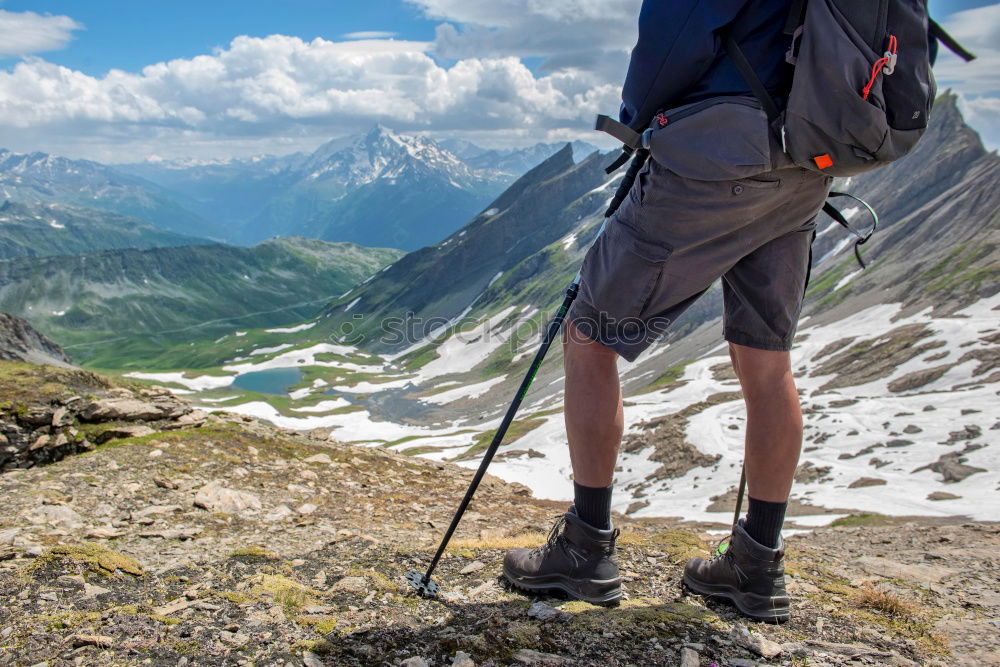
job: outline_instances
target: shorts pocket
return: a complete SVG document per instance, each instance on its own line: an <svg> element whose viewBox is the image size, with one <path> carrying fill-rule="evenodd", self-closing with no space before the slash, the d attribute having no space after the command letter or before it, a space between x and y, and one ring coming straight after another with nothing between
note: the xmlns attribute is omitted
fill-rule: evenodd
<svg viewBox="0 0 1000 667"><path fill-rule="evenodd" d="M770 128L766 113L757 106L736 97L740 102L724 101L711 104L692 113L685 113L685 107L663 113L668 123L658 128L656 120L648 136L650 155L661 165L685 178L707 181L719 181L740 179L772 170ZM671 115L678 119L672 122Z"/></svg>
<svg viewBox="0 0 1000 667"><path fill-rule="evenodd" d="M640 238L635 230L628 225L615 221L610 223L602 236L588 254L583 268L582 297L605 322L600 323L603 329L608 324L642 317L653 295L666 262L672 253L672 248Z"/></svg>

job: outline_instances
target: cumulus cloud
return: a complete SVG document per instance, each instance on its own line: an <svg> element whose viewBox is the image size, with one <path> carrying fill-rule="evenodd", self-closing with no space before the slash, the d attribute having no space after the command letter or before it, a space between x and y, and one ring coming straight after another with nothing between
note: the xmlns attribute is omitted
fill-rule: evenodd
<svg viewBox="0 0 1000 667"><path fill-rule="evenodd" d="M596 112L617 106L618 86L593 80L591 76L564 72L538 77L515 57L465 58L444 66L428 54L428 43L392 40L331 41L274 35L264 38L240 36L214 54L153 64L136 73L113 70L98 78L33 57L0 74L0 126L56 135L102 135L118 143L172 134L194 140L209 136L239 138L295 135L324 137L365 129L377 119L401 130L539 131L570 126L586 127Z"/></svg>
<svg viewBox="0 0 1000 667"><path fill-rule="evenodd" d="M31 11L19 12L12 12L0 9L0 56L23 56L31 54L62 49L72 40L74 31L83 29L82 25L67 16L41 15Z"/></svg>

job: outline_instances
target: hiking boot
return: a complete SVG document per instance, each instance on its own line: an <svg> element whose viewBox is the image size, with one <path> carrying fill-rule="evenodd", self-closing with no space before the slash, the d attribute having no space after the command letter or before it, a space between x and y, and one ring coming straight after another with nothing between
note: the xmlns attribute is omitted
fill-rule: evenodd
<svg viewBox="0 0 1000 667"><path fill-rule="evenodd" d="M619 529L603 530L592 527L577 516L572 506L554 525L545 544L533 549L518 548L510 550L505 556L503 573L513 586L529 592L560 591L573 598L596 604L611 605L617 603L621 596L621 581L615 555L615 544Z"/></svg>
<svg viewBox="0 0 1000 667"><path fill-rule="evenodd" d="M742 614L753 619L773 623L782 623L788 620L790 601L785 587L783 563L784 546L780 536L778 547L774 549L767 548L753 540L742 527L745 521L741 519L735 527L724 552L708 560L697 558L691 559L686 565L683 577L685 586L698 594L726 599L732 603Z"/></svg>

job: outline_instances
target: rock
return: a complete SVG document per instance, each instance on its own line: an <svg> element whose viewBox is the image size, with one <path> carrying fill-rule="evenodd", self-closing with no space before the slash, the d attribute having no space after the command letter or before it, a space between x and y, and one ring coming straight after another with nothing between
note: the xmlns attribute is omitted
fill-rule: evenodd
<svg viewBox="0 0 1000 667"><path fill-rule="evenodd" d="M193 410L176 418L171 422L163 426L168 430L173 430L187 428L196 428L206 424L209 414L201 410Z"/></svg>
<svg viewBox="0 0 1000 667"><path fill-rule="evenodd" d="M481 570L487 566L485 564L479 561L473 561L464 567L460 570L460 574L465 575L471 574Z"/></svg>
<svg viewBox="0 0 1000 667"><path fill-rule="evenodd" d="M111 593L111 590L100 586L84 582L84 598L96 597L110 593Z"/></svg>
<svg viewBox="0 0 1000 667"><path fill-rule="evenodd" d="M921 564L908 564L885 558L870 556L863 556L853 562L867 573L888 578L899 579L914 583L938 583L957 574L957 571L946 567Z"/></svg>
<svg viewBox="0 0 1000 667"><path fill-rule="evenodd" d="M686 647L681 649L680 656L680 667L699 667L700 663L700 656L696 651Z"/></svg>
<svg viewBox="0 0 1000 667"><path fill-rule="evenodd" d="M37 558L41 556L44 552L44 548L39 545L32 545L25 548L22 554L24 558Z"/></svg>
<svg viewBox="0 0 1000 667"><path fill-rule="evenodd" d="M314 513L318 508L318 506L314 504L310 503L304 503L296 509L299 514L306 515Z"/></svg>
<svg viewBox="0 0 1000 667"><path fill-rule="evenodd" d="M79 514L69 507L64 505L43 505L27 513L25 517L28 522L37 525L47 525L56 528L72 531L83 527L83 519Z"/></svg>
<svg viewBox="0 0 1000 667"><path fill-rule="evenodd" d="M516 651L511 657L518 663L529 665L565 665L572 664L572 660L557 655L539 652L531 649L522 648Z"/></svg>
<svg viewBox="0 0 1000 667"><path fill-rule="evenodd" d="M17 534L20 532L21 528L13 528L0 531L0 545L12 545Z"/></svg>
<svg viewBox="0 0 1000 667"><path fill-rule="evenodd" d="M123 531L107 526L98 526L88 530L86 534L86 538L99 539L110 539L120 537L125 534Z"/></svg>
<svg viewBox="0 0 1000 667"><path fill-rule="evenodd" d="M476 667L476 663L472 660L471 656L463 651L457 651L452 660L452 667Z"/></svg>
<svg viewBox="0 0 1000 667"><path fill-rule="evenodd" d="M762 636L756 633L752 633L746 627L739 625L735 625L730 633L730 637L736 644L754 652L766 659L770 659L781 654L782 650L781 645Z"/></svg>
<svg viewBox="0 0 1000 667"><path fill-rule="evenodd" d="M888 391L895 393L910 391L940 379L952 366L952 364L946 364L911 372L888 383Z"/></svg>
<svg viewBox="0 0 1000 667"><path fill-rule="evenodd" d="M74 647L93 646L101 648L111 648L114 644L114 638L108 636L81 634L75 634L70 637Z"/></svg>
<svg viewBox="0 0 1000 667"><path fill-rule="evenodd" d="M535 618L541 621L545 621L562 616L565 613L545 603L540 601L532 604L527 612L529 617Z"/></svg>
<svg viewBox="0 0 1000 667"><path fill-rule="evenodd" d="M177 528L155 531L143 532L139 533L139 537L148 538L178 539L183 540L190 539L202 533L203 529L196 527L188 528Z"/></svg>
<svg viewBox="0 0 1000 667"><path fill-rule="evenodd" d="M28 448L28 451L36 451L43 448L47 446L51 440L51 436L44 434L38 437Z"/></svg>
<svg viewBox="0 0 1000 667"><path fill-rule="evenodd" d="M221 480L214 480L201 488L197 493L194 500L194 505L206 510L231 514L239 514L262 509L262 503L259 497L249 492L225 488Z"/></svg>
<svg viewBox="0 0 1000 667"><path fill-rule="evenodd" d="M324 664L321 658L316 654L307 650L303 652L302 657L305 667L323 667Z"/></svg>
<svg viewBox="0 0 1000 667"><path fill-rule="evenodd" d="M329 465L333 463L331 459L328 454L322 453L308 457L302 461L306 463L311 463L324 464Z"/></svg>
<svg viewBox="0 0 1000 667"><path fill-rule="evenodd" d="M400 667L429 667L429 663L425 659L421 657L411 657L404 660L399 663Z"/></svg>
<svg viewBox="0 0 1000 667"><path fill-rule="evenodd" d="M264 520L268 522L278 522L296 514L287 505L281 504L274 511L264 516Z"/></svg>
<svg viewBox="0 0 1000 667"><path fill-rule="evenodd" d="M363 577L349 576L341 579L334 584L332 588L335 590L343 591L359 595L366 593L368 590L368 581Z"/></svg>
<svg viewBox="0 0 1000 667"><path fill-rule="evenodd" d="M53 413L51 419L51 424L54 428L58 428L70 425L73 421L73 418L69 411L66 407L58 407Z"/></svg>
<svg viewBox="0 0 1000 667"><path fill-rule="evenodd" d="M959 499L962 497L946 492L936 491L931 493L927 496L927 500L934 501L939 501Z"/></svg>
<svg viewBox="0 0 1000 667"><path fill-rule="evenodd" d="M492 579L486 581L470 591L468 595L470 599L475 599L491 591L496 589L496 582Z"/></svg>
<svg viewBox="0 0 1000 667"><path fill-rule="evenodd" d="M155 430L147 426L139 424L113 427L101 432L94 437L94 442L99 445L110 441L116 439L135 438L142 437L156 433Z"/></svg>
<svg viewBox="0 0 1000 667"><path fill-rule="evenodd" d="M742 658L736 658L730 659L727 663L729 667L756 667L757 664L756 661Z"/></svg>
<svg viewBox="0 0 1000 667"><path fill-rule="evenodd" d="M160 406L131 398L117 398L92 401L82 409L80 415L83 420L91 422L102 422L122 420L127 421L144 421L161 419L167 416L169 411Z"/></svg>
<svg viewBox="0 0 1000 667"><path fill-rule="evenodd" d="M886 485L887 484L886 480L877 478L863 477L856 480L848 485L849 489Z"/></svg>
<svg viewBox="0 0 1000 667"><path fill-rule="evenodd" d="M171 490L175 490L179 488L178 484L166 478L162 477L153 477L153 481L156 486L160 488Z"/></svg>
<svg viewBox="0 0 1000 667"><path fill-rule="evenodd" d="M984 472L988 472L984 469L964 464L965 459L960 452L952 452L943 455L934 463L914 469L913 473L928 469L941 474L945 483L954 483L959 482L975 473Z"/></svg>

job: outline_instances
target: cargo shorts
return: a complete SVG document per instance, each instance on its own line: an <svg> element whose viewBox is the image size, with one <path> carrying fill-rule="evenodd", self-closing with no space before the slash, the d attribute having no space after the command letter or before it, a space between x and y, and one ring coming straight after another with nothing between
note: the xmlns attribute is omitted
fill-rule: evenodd
<svg viewBox="0 0 1000 667"><path fill-rule="evenodd" d="M567 317L583 335L615 351L630 362L668 331L668 327L718 279L722 279L724 299L724 337L729 342L761 350L788 351L792 345L809 276L816 220L833 182L829 177L788 163L748 177L722 180L703 180L682 176L651 158L647 161L619 210L607 222L605 230L588 252L582 268L580 292Z"/></svg>

